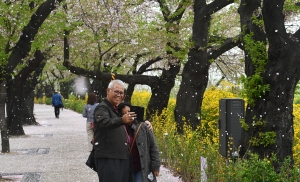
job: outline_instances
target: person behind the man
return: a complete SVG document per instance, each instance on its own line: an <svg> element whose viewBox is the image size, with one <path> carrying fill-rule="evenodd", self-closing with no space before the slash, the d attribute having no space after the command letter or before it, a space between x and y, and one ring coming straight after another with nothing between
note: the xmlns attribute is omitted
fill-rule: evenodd
<svg viewBox="0 0 300 182"><path fill-rule="evenodd" d="M60 94L57 93L59 92L54 92L54 95L52 97L52 106L54 107L54 111L56 118L59 118L60 110L61 105L62 107L62 98Z"/></svg>
<svg viewBox="0 0 300 182"><path fill-rule="evenodd" d="M97 101L97 96L94 92L90 92L88 96L87 103L84 107L83 109L82 116L85 118L87 118L86 122L86 126L88 142L88 147L89 151L92 151L93 146L91 142L92 142L92 138L94 137L94 110L99 103Z"/></svg>
<svg viewBox="0 0 300 182"><path fill-rule="evenodd" d="M127 131L132 140L136 137L136 139L131 148L131 153L133 168L133 182L145 182L149 181L155 182L157 181L156 177L159 175L160 163L160 156L158 147L156 143L155 137L152 131L149 130L146 123L142 120L138 121L137 119L131 123L127 124ZM118 106L118 110L121 115L127 115L131 110L132 106L128 103L120 103Z"/></svg>
<svg viewBox="0 0 300 182"><path fill-rule="evenodd" d="M128 182L132 180L131 162L129 156L129 149L131 142L125 127L125 124L132 122L136 116L135 112L131 112L121 117L117 110L117 106L123 101L124 97L124 92L125 84L120 80L114 80L110 82L106 91L107 93L107 98L97 105L94 111L94 155L99 182Z"/></svg>

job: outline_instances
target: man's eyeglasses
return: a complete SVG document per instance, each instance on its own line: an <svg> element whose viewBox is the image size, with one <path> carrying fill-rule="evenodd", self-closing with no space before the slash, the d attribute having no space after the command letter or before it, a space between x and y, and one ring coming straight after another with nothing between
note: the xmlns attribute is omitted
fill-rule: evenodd
<svg viewBox="0 0 300 182"><path fill-rule="evenodd" d="M119 95L121 96L124 95L124 92L119 91L111 89L109 90L113 91L116 96Z"/></svg>

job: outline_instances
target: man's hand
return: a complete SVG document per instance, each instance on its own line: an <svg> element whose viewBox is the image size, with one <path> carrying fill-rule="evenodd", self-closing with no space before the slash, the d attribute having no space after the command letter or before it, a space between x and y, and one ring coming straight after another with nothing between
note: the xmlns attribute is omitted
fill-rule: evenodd
<svg viewBox="0 0 300 182"><path fill-rule="evenodd" d="M157 171L153 171L153 175L157 177L159 174L159 172Z"/></svg>
<svg viewBox="0 0 300 182"><path fill-rule="evenodd" d="M146 123L149 130L152 131L153 127L152 129L152 124L147 120L144 122Z"/></svg>
<svg viewBox="0 0 300 182"><path fill-rule="evenodd" d="M122 122L123 124L132 123L136 117L137 115L136 116L135 112L128 112L128 113L123 115L122 118Z"/></svg>

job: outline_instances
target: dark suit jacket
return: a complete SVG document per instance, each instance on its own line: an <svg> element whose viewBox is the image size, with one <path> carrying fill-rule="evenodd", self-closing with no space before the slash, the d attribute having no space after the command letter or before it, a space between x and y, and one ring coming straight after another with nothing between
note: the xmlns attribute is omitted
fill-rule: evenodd
<svg viewBox="0 0 300 182"><path fill-rule="evenodd" d="M129 147L127 141L127 137L125 129L122 123L121 117L113 108L109 101L105 99L105 100L98 104L94 111L94 149L95 153L94 158L105 158L122 159L126 159L130 156L128 155Z"/></svg>

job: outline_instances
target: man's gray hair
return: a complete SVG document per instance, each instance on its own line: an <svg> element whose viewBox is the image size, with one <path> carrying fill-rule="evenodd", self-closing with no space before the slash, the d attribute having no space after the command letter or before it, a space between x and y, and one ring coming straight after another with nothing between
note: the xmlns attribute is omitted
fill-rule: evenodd
<svg viewBox="0 0 300 182"><path fill-rule="evenodd" d="M113 89L114 85L117 84L121 85L125 90L125 83L123 81L116 79L114 80L113 80L109 83L108 88Z"/></svg>

